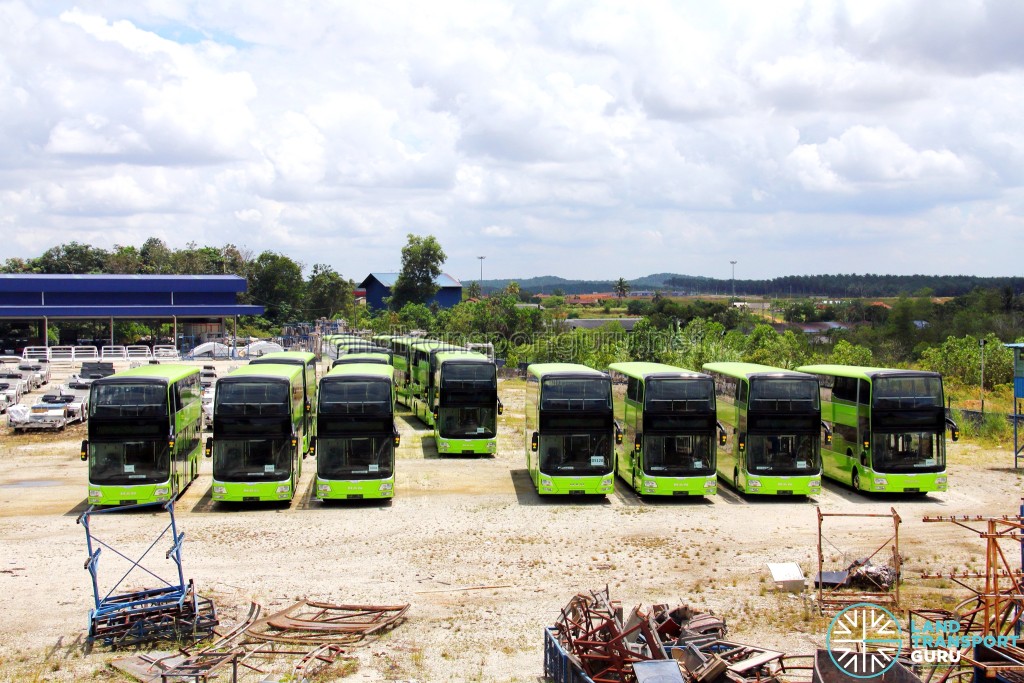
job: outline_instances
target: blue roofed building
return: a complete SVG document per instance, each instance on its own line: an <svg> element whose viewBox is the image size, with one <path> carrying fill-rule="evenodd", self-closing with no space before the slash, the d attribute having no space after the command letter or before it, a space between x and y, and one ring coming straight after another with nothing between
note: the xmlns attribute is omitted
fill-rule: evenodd
<svg viewBox="0 0 1024 683"><path fill-rule="evenodd" d="M204 335L223 335L226 330L225 319L264 313L264 306L239 304L238 295L247 292L246 279L235 275L135 275L113 274L0 274L0 320L6 324L28 326L31 330L28 343L45 344L48 339L47 329L50 323L59 320L62 334L69 333L75 327L67 321L95 320L107 323L113 336L113 320L170 322L174 327L176 338L179 325L189 334L200 338Z"/></svg>
<svg viewBox="0 0 1024 683"><path fill-rule="evenodd" d="M385 309L386 305L384 299L391 295L391 289L397 280L399 273L394 272L390 273L371 273L356 287L365 291L367 307L376 310ZM450 308L462 301L462 285L460 281L447 274L441 274L434 280L439 289L433 298L426 305L436 304L442 308Z"/></svg>

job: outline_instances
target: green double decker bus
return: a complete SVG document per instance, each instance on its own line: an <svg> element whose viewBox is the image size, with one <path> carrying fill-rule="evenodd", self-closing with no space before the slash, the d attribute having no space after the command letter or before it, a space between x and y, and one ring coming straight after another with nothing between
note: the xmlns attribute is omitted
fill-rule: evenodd
<svg viewBox="0 0 1024 683"><path fill-rule="evenodd" d="M490 455L497 453L497 418L504 410L497 391L497 368L493 360L480 353L456 350L438 352L431 357L432 370L428 379L426 402L434 428L434 434L439 454Z"/></svg>
<svg viewBox="0 0 1024 683"><path fill-rule="evenodd" d="M88 463L88 502L93 505L129 505L167 501L178 496L199 474L202 420L200 375L198 366L168 364L142 366L93 381L90 388L87 439L82 442L80 458Z"/></svg>
<svg viewBox="0 0 1024 683"><path fill-rule="evenodd" d="M309 450L309 440L316 435L316 423L313 408L316 404L317 381L317 360L316 355L310 352L298 351L286 351L266 354L250 361L250 365L272 364L285 365L297 365L303 367L303 386L305 399L304 408L304 427L303 432L305 436L302 446L302 453L306 454Z"/></svg>
<svg viewBox="0 0 1024 683"><path fill-rule="evenodd" d="M335 367L321 379L317 411L318 435L314 443L314 452L317 458L315 493L317 500L393 498L395 479L395 450L401 442L394 420L395 392L391 365L366 363L361 364L343 364Z"/></svg>
<svg viewBox="0 0 1024 683"><path fill-rule="evenodd" d="M609 365L615 383L615 419L624 431L624 445L618 449L616 473L640 495L661 496L695 496L714 495L717 491L717 442L726 432L717 424L714 380L711 376L664 364L641 362L622 362ZM619 383L620 375L626 382Z"/></svg>
<svg viewBox="0 0 1024 683"><path fill-rule="evenodd" d="M217 382L213 410L213 436L207 439L206 455L213 458L212 500L226 502L289 501L294 497L301 472L302 446L306 437L304 432L306 424L304 370L300 365L250 364L237 369Z"/></svg>
<svg viewBox="0 0 1024 683"><path fill-rule="evenodd" d="M458 352L467 352L466 348L436 340L422 340L411 345L409 352L409 373L410 377L409 390L409 406L417 417L428 427L433 428L434 424L433 407L430 395L437 354L445 351Z"/></svg>
<svg viewBox="0 0 1024 683"><path fill-rule="evenodd" d="M719 447L717 468L719 477L729 482L741 493L767 495L818 495L821 490L821 469L820 446L822 427L818 384L814 375L751 363L716 362L704 364L703 369L715 379L718 419L732 430L733 437Z"/></svg>
<svg viewBox="0 0 1024 683"><path fill-rule="evenodd" d="M821 388L822 418L832 431L832 440L822 448L824 476L852 486L857 491L877 493L913 493L942 492L947 490L945 430L949 426L953 442L959 439L958 426L945 415L942 376L938 373L925 371L837 365L807 365L797 370L817 375Z"/></svg>
<svg viewBox="0 0 1024 683"><path fill-rule="evenodd" d="M527 369L525 448L528 472L539 494L586 494L607 495L614 490L614 443L621 442L622 434L614 420L610 377L606 374L582 365L565 363L530 364Z"/></svg>

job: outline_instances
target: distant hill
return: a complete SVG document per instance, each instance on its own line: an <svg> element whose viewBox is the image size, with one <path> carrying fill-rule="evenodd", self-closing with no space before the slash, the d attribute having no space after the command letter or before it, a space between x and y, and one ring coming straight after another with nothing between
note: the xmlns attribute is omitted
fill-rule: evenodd
<svg viewBox="0 0 1024 683"><path fill-rule="evenodd" d="M749 295L779 297L819 296L833 298L916 296L926 295L948 297L963 295L974 289L1006 289L1017 295L1024 290L1024 277L995 277L920 275L860 275L854 274L787 276L765 280L731 280L667 273L658 273L627 281L633 291L649 291L676 292L689 295L710 294L731 294L734 290L737 296ZM610 292L614 290L615 280L572 280L554 276L542 276L521 279L484 280L481 285L486 293L506 287L513 280L526 292L550 294L557 290L570 294Z"/></svg>

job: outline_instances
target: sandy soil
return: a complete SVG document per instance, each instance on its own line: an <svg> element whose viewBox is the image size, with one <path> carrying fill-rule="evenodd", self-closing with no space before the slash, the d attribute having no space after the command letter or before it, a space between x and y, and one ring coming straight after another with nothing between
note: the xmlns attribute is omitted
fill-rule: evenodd
<svg viewBox="0 0 1024 683"><path fill-rule="evenodd" d="M546 500L536 495L523 468L523 384L509 380L500 388L505 410L500 454L492 458L438 458L432 437L414 417L403 417L396 497L393 502L323 505L311 499L314 461L306 460L298 498L288 506L228 507L210 502L210 462L176 505L178 526L185 532L184 569L201 593L214 598L223 625L241 619L252 599L277 609L301 597L337 602L413 604L407 622L385 636L351 651L359 663L345 681L539 681L543 673L542 630L576 592L605 587L626 606L685 601L726 616L731 638L797 653L823 646L826 620L816 616L805 598L774 592L765 563L796 561L807 576L816 571L817 508L824 512L901 514L900 543L905 561L904 606L949 606L966 592L916 578L921 571L983 566L984 550L979 540L953 525L922 523L923 515L1015 514L1021 498L1021 477L1012 470L1012 451L984 451L968 443L949 444L951 492L918 497L869 498L830 482L816 499L763 500L740 496L723 486L718 496L704 500L643 501L618 482L616 494L597 500ZM86 428L78 426L57 434L13 435L5 426L0 433L0 586L4 607L0 643L0 680L124 680L106 666L116 655L81 648L93 599L86 560L85 534L75 520L85 508L85 468L77 453ZM891 534L890 520L836 517L826 521L826 568L837 568L843 558L869 554ZM137 514L102 517L102 535L119 550L140 553L163 527L165 517ZM107 587L125 570L111 552L100 559ZM143 576L134 588L152 587Z"/></svg>

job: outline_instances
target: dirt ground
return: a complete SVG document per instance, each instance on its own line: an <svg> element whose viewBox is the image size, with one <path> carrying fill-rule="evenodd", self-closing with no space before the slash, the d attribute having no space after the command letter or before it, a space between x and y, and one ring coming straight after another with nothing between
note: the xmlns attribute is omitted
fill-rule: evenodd
<svg viewBox="0 0 1024 683"><path fill-rule="evenodd" d="M923 515L1016 514L1023 490L1009 450L985 451L969 443L948 444L950 492L925 496L866 497L829 481L814 499L763 500L739 495L723 485L718 496L697 500L642 500L618 482L616 494L596 500L543 499L536 494L523 467L523 384L511 379L499 388L504 405L500 451L494 458L438 458L432 437L414 417L403 416L395 498L391 503L321 504L311 498L315 461L305 460L299 495L290 505L224 506L210 501L210 462L176 505L178 527L185 532L184 569L202 594L214 599L223 626L241 620L253 600L278 609L301 597L341 603L412 603L407 621L390 633L349 651L358 661L344 671L346 681L539 681L543 675L542 630L576 592L607 587L624 606L686 602L726 616L730 638L799 654L823 646L827 620L816 615L807 597L775 592L765 563L795 561L808 577L816 571L817 511L888 514L894 507L903 520L899 533L904 565L903 606L949 607L967 593L949 583L918 579L920 572L984 567L984 548L976 537L953 525L922 523ZM3 599L3 626L0 630L0 680L125 680L106 663L122 654L82 651L93 594L85 559L85 533L75 520L86 507L85 465L77 458L84 425L54 434L13 435L5 425L0 433L0 588ZM890 519L835 517L826 519L826 569L836 569L846 559L869 554L892 534ZM151 543L167 518L147 513L97 517L97 532L121 552L138 554ZM113 552L101 555L101 589L111 586L126 568ZM143 575L130 589L154 587ZM161 558L169 543L160 542L156 555ZM340 667L322 681L342 675Z"/></svg>

